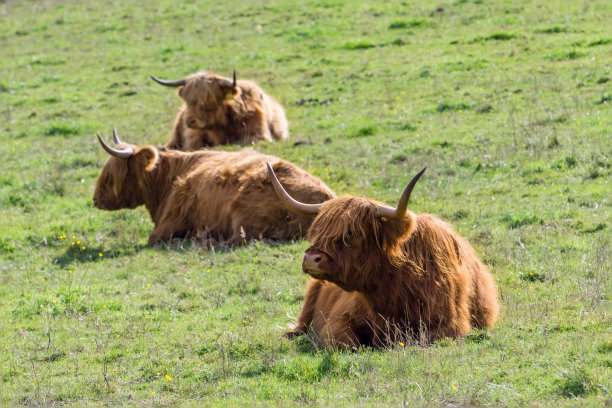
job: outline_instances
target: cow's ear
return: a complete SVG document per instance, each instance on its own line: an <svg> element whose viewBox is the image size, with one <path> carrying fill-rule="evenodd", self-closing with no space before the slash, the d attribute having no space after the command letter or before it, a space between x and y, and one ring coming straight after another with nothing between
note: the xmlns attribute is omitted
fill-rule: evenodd
<svg viewBox="0 0 612 408"><path fill-rule="evenodd" d="M229 86L224 87L223 91L225 96L224 97L225 100L228 101L233 100L233 98L237 95L238 91L238 88L236 87L232 87L231 85Z"/></svg>
<svg viewBox="0 0 612 408"><path fill-rule="evenodd" d="M138 169L142 169L144 171L149 171L153 169L156 165L159 158L159 154L157 149L152 146L144 146L135 152L133 156Z"/></svg>
<svg viewBox="0 0 612 408"><path fill-rule="evenodd" d="M224 93L225 91L225 100L232 100L234 96L238 93L238 88L236 78L236 74L234 70L233 74L233 78L231 80L229 79L224 79L221 83L221 88L222 86Z"/></svg>
<svg viewBox="0 0 612 408"><path fill-rule="evenodd" d="M415 214L410 211L408 211L402 219L392 219L381 216L380 221L382 226L382 230L379 236L382 241L382 247L387 251L396 251L402 243L407 240L410 235L414 230L415 226Z"/></svg>

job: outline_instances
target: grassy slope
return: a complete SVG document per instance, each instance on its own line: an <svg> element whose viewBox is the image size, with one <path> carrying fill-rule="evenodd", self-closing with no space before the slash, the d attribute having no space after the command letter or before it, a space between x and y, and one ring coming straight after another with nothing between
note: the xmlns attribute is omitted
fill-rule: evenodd
<svg viewBox="0 0 612 408"><path fill-rule="evenodd" d="M192 1L179 6L161 0L143 8L135 2L9 1L0 4L0 225L0 345L1 404L159 404L366 405L399 404L426 405L588 406L608 403L612 366L609 307L611 126L610 85L612 61L612 7L607 1L481 1L376 3L348 2L267 2L255 5ZM430 168L414 192L412 209L441 215L472 241L495 275L502 295L503 315L496 329L426 347L399 346L390 350L334 353L319 350L304 338L291 342L278 339L283 327L300 310L306 278L299 269L305 243L252 244L232 251L195 249L188 244L148 248L144 245L152 227L146 211L101 212L92 208L93 185L106 156L94 138L96 132L108 135L113 125L128 142L157 144L167 141L173 117L180 104L176 94L151 82L148 74L174 79L209 66L218 72L255 80L285 106L292 128L288 144L258 144L257 149L289 159L323 178L336 192L367 196L393 203L406 182L425 164Z"/></svg>

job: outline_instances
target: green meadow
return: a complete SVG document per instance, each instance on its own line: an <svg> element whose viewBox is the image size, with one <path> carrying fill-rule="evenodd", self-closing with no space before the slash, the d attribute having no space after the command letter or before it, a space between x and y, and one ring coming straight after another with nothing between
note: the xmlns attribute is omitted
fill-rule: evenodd
<svg viewBox="0 0 612 408"><path fill-rule="evenodd" d="M612 129L612 3L605 0L465 0L364 2L356 1L159 1L0 0L0 406L232 406L591 407L612 405L612 325L610 315L610 273ZM95 138L97 132L108 140L114 125L123 139L131 143L160 145L170 140L173 121L181 103L175 91L152 82L149 75L176 80L202 68L255 81L285 107L291 128L288 142L256 144L255 149L287 159L323 179L337 193L368 197L394 205L406 184L424 165L429 168L414 189L409 209L442 216L471 242L494 276L501 295L501 316L496 328L422 346L409 344L347 352L322 349L315 339L306 336L290 341L279 337L301 309L307 277L300 269L307 242L252 242L237 248L207 247L188 241L146 247L153 226L145 209L104 212L92 207L93 188L107 156Z"/></svg>

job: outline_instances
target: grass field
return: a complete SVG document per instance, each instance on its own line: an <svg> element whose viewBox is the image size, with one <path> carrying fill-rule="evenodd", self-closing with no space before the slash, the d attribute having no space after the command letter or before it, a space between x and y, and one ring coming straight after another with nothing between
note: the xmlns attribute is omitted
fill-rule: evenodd
<svg viewBox="0 0 612 408"><path fill-rule="evenodd" d="M612 4L605 0L464 0L381 2L335 1L187 2L158 1L0 0L0 406L150 406L510 406L610 406L612 379L612 326L610 318L610 260L612 133L611 87L612 67ZM173 80L207 67L218 73L252 79L285 106L292 134L286 143L258 143L256 149L290 160L323 179L337 193L371 197L394 205L409 179L425 165L429 168L412 195L411 210L439 214L470 240L492 272L501 292L502 316L496 328L424 347L399 344L389 349L352 352L325 351L305 337L290 342L279 337L300 310L307 276L300 271L305 242L254 242L236 249L203 248L188 242L146 247L153 226L145 209L105 212L92 208L93 185L107 156L94 137L99 132L108 139L113 125L127 142L158 145L169 141L173 119L181 103L175 92L151 82L149 74Z"/></svg>

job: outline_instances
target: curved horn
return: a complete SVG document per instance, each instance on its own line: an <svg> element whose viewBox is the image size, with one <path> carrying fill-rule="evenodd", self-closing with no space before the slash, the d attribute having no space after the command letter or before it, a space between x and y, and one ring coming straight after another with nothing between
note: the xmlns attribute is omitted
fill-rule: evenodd
<svg viewBox="0 0 612 408"><path fill-rule="evenodd" d="M397 208L393 208L385 205L383 206L379 206L376 211L376 217L384 217L394 219L400 219L404 217L406 213L407 209L408 202L413 188L418 180L425 171L427 167L425 167L412 179L405 189L398 203Z"/></svg>
<svg viewBox="0 0 612 408"><path fill-rule="evenodd" d="M236 88L236 72L234 69L233 74L233 79L232 88Z"/></svg>
<svg viewBox="0 0 612 408"><path fill-rule="evenodd" d="M172 87L176 87L185 85L186 81L187 80L183 79L172 81L165 80L157 78L151 75L150 77L156 82L162 85Z"/></svg>
<svg viewBox="0 0 612 408"><path fill-rule="evenodd" d="M121 144L123 143L119 138L115 127L113 127L113 139L115 144Z"/></svg>
<svg viewBox="0 0 612 408"><path fill-rule="evenodd" d="M322 204L307 204L299 202L294 199L289 195L281 184L274 172L269 162L266 162L270 178L274 189L277 195L283 204L289 209L299 214L306 215L316 215L320 211Z"/></svg>
<svg viewBox="0 0 612 408"><path fill-rule="evenodd" d="M97 135L98 139L103 148L111 155L115 157L122 158L129 158L133 153L133 148L129 147L130 148L120 149L122 150L115 149L107 145L102 139L98 133Z"/></svg>

